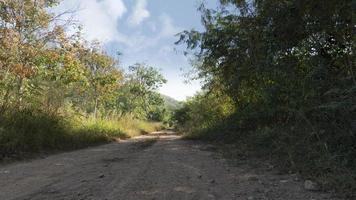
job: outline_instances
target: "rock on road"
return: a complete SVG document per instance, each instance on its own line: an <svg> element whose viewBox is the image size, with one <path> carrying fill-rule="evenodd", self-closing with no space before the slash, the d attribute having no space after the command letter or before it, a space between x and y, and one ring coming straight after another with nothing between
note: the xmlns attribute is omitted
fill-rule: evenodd
<svg viewBox="0 0 356 200"><path fill-rule="evenodd" d="M234 167L229 164L217 154L207 150L209 146L199 142L182 140L171 132L161 132L128 140L71 152L54 155L41 159L7 165L0 165L0 200L108 200L186 200L195 199L200 200L267 199L294 199L301 200L316 199L335 199L327 194L310 192L305 190L301 181L297 181L290 175L281 175L265 168L252 167L247 164L242 164Z"/></svg>

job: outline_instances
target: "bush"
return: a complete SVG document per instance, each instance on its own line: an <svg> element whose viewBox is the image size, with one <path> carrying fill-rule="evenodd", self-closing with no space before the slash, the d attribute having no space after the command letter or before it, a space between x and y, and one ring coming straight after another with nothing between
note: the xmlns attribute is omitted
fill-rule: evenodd
<svg viewBox="0 0 356 200"><path fill-rule="evenodd" d="M241 118L239 114L234 114L215 124L208 128L202 129L196 129L191 132L186 132L186 138L191 139L201 139L222 144L232 144L237 153L241 154L242 151L247 156L255 156L269 159L284 172L292 171L300 174L309 179L313 179L317 181L327 190L333 190L348 197L354 197L356 189L356 164L355 160L356 152L353 135L346 129L342 131L331 125L325 126L322 128L316 125L321 121L315 122L311 121L311 127L303 121L295 119L288 123L276 123L259 127L254 126L252 129L250 124L256 123L253 117L250 121L245 118ZM238 159L239 155L232 155L234 157Z"/></svg>
<svg viewBox="0 0 356 200"><path fill-rule="evenodd" d="M147 122L126 117L119 119L115 118L109 119L96 119L92 117L67 116L51 115L39 111L29 110L24 110L20 111L17 110L0 115L0 160L9 157L22 157L26 154L53 151L71 150L109 142L116 138L125 139L145 133L145 134L162 128L160 123Z"/></svg>

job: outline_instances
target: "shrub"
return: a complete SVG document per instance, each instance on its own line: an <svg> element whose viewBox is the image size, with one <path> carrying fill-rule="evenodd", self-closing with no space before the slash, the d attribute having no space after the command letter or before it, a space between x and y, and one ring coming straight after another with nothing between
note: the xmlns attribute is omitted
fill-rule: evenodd
<svg viewBox="0 0 356 200"><path fill-rule="evenodd" d="M161 123L148 122L134 119L129 117L105 119L91 117L75 116L68 116L50 115L41 111L27 110L14 110L0 115L0 160L7 157L21 157L25 154L29 154L41 152L69 150L76 149L109 142L116 138L125 139L142 134L145 134L162 128Z"/></svg>

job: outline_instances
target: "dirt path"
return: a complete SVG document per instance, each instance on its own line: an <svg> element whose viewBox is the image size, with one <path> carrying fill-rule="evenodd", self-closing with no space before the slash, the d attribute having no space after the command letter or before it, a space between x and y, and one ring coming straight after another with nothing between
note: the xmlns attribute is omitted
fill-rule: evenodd
<svg viewBox="0 0 356 200"><path fill-rule="evenodd" d="M24 163L18 163L0 167L0 200L7 200L103 200L178 200L193 199L202 200L247 199L251 200L264 199L282 200L295 199L305 200L334 199L325 194L309 192L303 189L303 183L288 175L278 175L274 172L263 167L258 168L243 164L236 167L229 166L226 161L214 153L206 150L208 146L204 144L191 141L185 141L171 133L164 135L157 133L152 135L136 138L128 141L110 144L78 151L50 156L46 158Z"/></svg>

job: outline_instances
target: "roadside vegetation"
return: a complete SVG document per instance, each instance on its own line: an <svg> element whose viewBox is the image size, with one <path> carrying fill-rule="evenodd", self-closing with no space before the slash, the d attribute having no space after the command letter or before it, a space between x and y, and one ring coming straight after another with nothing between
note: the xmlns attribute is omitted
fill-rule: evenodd
<svg viewBox="0 0 356 200"><path fill-rule="evenodd" d="M317 181L324 189L333 190L348 198L356 197L356 189L356 73L354 49L355 43L353 16L353 4L351 0L337 1L263 0L243 1L221 0L219 9L213 10L201 5L202 20L205 31L199 32L194 30L181 32L178 44L187 44L187 53L192 59L196 73L193 79L200 79L204 84L204 91L189 99L175 114L174 118L179 128L185 132L188 138L204 139L221 143L233 150L234 157L247 156L260 156L268 159L282 169L303 175L307 179Z"/></svg>
<svg viewBox="0 0 356 200"><path fill-rule="evenodd" d="M166 109L164 100L157 91L166 81L156 68L142 64L135 64L125 71L119 67L119 60L106 54L98 42L91 42L83 39L80 26L72 22L61 18L65 13L56 16L48 11L59 2L55 0L9 0L0 2L0 160L38 152L74 149L110 141L114 138L125 138L150 132L160 128L162 124L157 122L164 121L169 115L170 111ZM74 34L67 34L66 29L77 30Z"/></svg>

